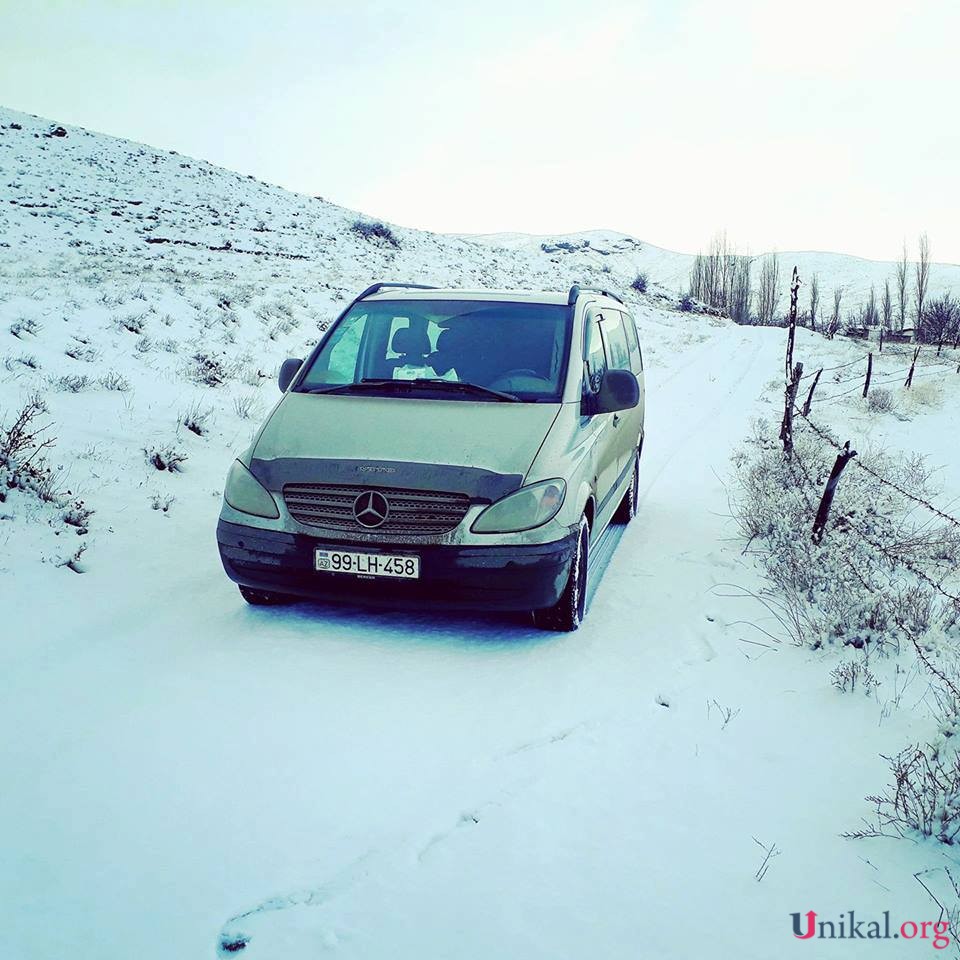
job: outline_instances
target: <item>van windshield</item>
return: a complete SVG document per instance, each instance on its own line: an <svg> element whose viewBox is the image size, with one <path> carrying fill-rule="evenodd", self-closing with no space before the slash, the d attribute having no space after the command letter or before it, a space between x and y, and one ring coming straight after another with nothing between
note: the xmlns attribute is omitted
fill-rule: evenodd
<svg viewBox="0 0 960 960"><path fill-rule="evenodd" d="M453 400L509 400L527 402L558 402L561 396L570 340L570 307L563 305L469 300L379 300L356 303L330 332L296 388L297 392L363 392Z"/></svg>

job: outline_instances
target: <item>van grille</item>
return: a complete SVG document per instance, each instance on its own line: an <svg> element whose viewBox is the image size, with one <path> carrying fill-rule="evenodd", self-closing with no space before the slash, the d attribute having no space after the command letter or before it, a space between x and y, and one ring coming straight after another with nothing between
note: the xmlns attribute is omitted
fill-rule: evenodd
<svg viewBox="0 0 960 960"><path fill-rule="evenodd" d="M453 529L461 522L470 505L470 498L465 494L386 487L301 483L284 485L282 492L288 511L300 523L335 530L355 532L362 531L374 533L431 535L444 533ZM389 509L387 519L379 526L372 529L359 523L354 514L354 504L359 495L373 490L387 498Z"/></svg>

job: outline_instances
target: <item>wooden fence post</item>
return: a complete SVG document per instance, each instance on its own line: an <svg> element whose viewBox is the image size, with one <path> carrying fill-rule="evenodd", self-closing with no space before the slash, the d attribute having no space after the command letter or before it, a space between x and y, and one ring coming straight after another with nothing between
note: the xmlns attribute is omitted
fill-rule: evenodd
<svg viewBox="0 0 960 960"><path fill-rule="evenodd" d="M812 383L802 410L802 416L807 417L810 412L814 393L823 370L821 367L817 372Z"/></svg>
<svg viewBox="0 0 960 960"><path fill-rule="evenodd" d="M857 455L856 451L850 449L850 442L847 440L842 451L838 456L833 467L820 502L812 530L812 539L815 544L819 545L822 541L826 524L834 497L836 487L842 472L849 460Z"/></svg>
<svg viewBox="0 0 960 960"><path fill-rule="evenodd" d="M881 326L879 334L879 350L878 352L882 353L883 346L884 340L884 328Z"/></svg>
<svg viewBox="0 0 960 960"><path fill-rule="evenodd" d="M912 385L912 382L916 363L920 352L920 347L918 344L915 348L908 376L905 382L905 388L909 390Z"/></svg>
<svg viewBox="0 0 960 960"><path fill-rule="evenodd" d="M793 412L804 365L798 362L794 367L790 378L785 388L785 401L784 414L780 434L780 438L783 442L785 458L791 458L793 450Z"/></svg>
<svg viewBox="0 0 960 960"><path fill-rule="evenodd" d="M790 288L791 300L790 304L788 337L785 358L785 399L784 412L780 435L784 448L784 457L791 458L793 450L793 414L803 369L803 363L793 364L793 360L798 308L798 295L801 282L799 277L798 268L794 265Z"/></svg>
<svg viewBox="0 0 960 960"><path fill-rule="evenodd" d="M793 364L793 356L797 321L798 303L798 294L801 283L797 267L794 265L790 287L791 301L789 315L789 326L787 347L785 359L785 380L789 385Z"/></svg>
<svg viewBox="0 0 960 960"><path fill-rule="evenodd" d="M863 391L863 398L867 397L870 385L872 373L872 351L868 355L867 371Z"/></svg>

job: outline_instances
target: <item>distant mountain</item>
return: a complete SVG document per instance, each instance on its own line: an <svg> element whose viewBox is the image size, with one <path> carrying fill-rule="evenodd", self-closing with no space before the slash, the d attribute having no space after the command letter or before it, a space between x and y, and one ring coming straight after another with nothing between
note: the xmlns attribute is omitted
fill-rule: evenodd
<svg viewBox="0 0 960 960"><path fill-rule="evenodd" d="M546 252L561 263L563 257L572 253L615 268L618 274L646 273L650 281L673 291L686 290L694 256L661 248L616 231L594 230L578 233L542 236L513 233L502 233L459 236L498 248L529 252ZM834 289L839 286L844 289L843 312L859 306L869 294L870 286L874 287L878 300L882 297L884 281L890 279L892 289L896 266L893 262L869 260L845 254L810 251L786 251L777 253L784 279L781 306L786 307L789 277L793 267L797 265L802 282L818 274L822 304L832 300ZM950 291L960 296L960 264L931 263L928 297ZM766 254L753 256L754 286L758 271L757 265ZM910 277L912 302L913 268L911 264Z"/></svg>

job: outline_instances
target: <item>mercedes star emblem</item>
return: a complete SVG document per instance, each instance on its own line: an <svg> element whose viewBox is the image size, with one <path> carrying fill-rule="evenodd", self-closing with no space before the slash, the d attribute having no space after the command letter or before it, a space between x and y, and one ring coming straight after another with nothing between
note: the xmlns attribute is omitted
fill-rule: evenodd
<svg viewBox="0 0 960 960"><path fill-rule="evenodd" d="M386 520L389 514L389 504L385 496L376 491L367 491L359 495L354 502L353 509L355 518L360 525L369 528L375 528L381 526Z"/></svg>

